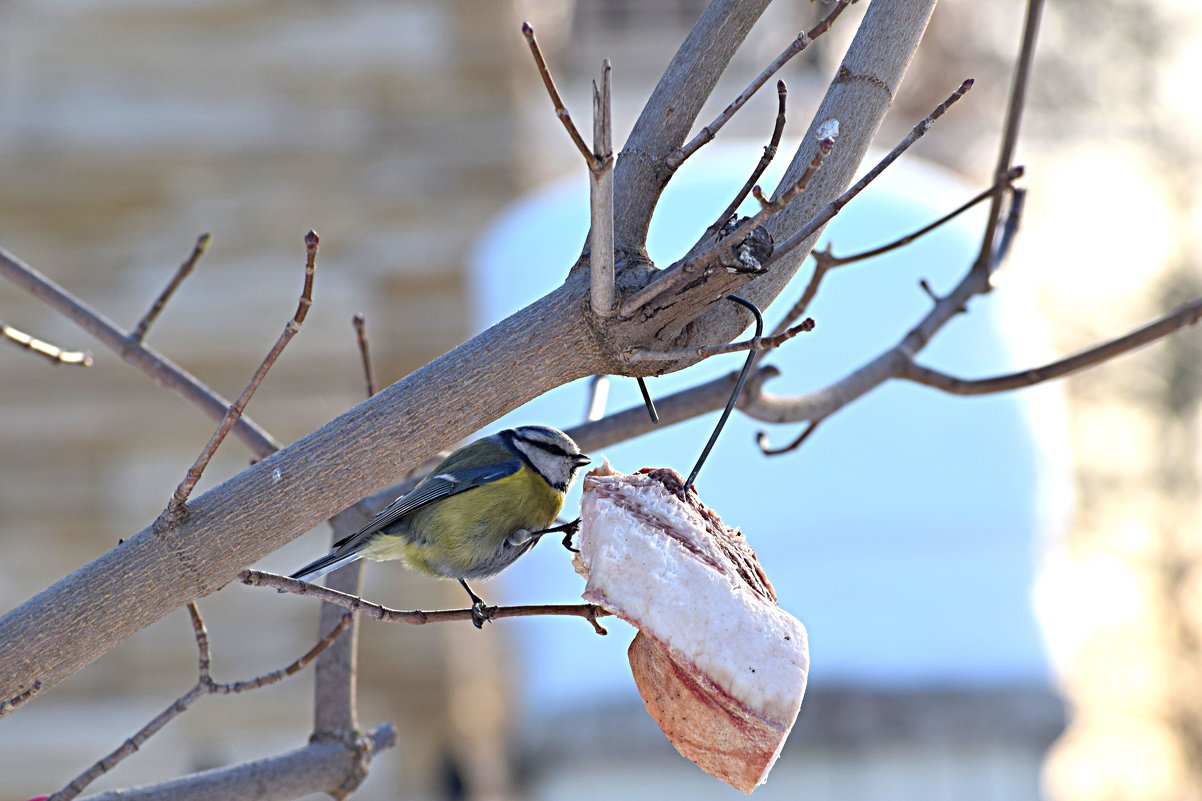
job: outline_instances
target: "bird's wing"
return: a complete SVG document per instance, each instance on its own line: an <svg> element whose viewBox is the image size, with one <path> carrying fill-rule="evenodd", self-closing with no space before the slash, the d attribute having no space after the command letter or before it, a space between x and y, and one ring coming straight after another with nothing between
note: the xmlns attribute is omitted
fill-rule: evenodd
<svg viewBox="0 0 1202 801"><path fill-rule="evenodd" d="M369 537L389 525L427 505L441 499L469 490L514 474L522 467L522 462L516 459L486 466L452 469L430 475L410 492L398 498L376 515L360 530L336 543L334 547L342 551L354 550Z"/></svg>

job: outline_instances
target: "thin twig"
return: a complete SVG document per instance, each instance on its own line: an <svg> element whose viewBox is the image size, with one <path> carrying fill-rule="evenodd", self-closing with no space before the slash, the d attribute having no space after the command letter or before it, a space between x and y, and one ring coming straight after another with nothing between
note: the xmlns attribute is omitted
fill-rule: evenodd
<svg viewBox="0 0 1202 801"><path fill-rule="evenodd" d="M1026 190L1021 188L1014 188L1011 193L1010 206L1005 224L999 237L997 246L993 256L992 271L996 271L1009 255L1011 246L1015 240L1025 205Z"/></svg>
<svg viewBox="0 0 1202 801"><path fill-rule="evenodd" d="M739 207L753 189L758 190L757 182L776 155L786 119L787 86L782 80L777 82L778 100L778 110L774 127L769 144L765 146L763 154L748 179L728 206L707 230L710 235L723 228L736 213ZM761 200L761 208L765 204Z"/></svg>
<svg viewBox="0 0 1202 801"><path fill-rule="evenodd" d="M102 758L76 777L62 789L50 796L49 801L69 801L77 796L90 784L140 749L142 745L171 721L187 710L197 699L210 694L228 694L244 692L276 682L299 671L333 643L346 627L353 616L349 613L343 615L338 625L301 657L284 668L246 681L217 683L210 676L210 655L207 631L199 610L195 603L188 603L188 608L198 649L198 679L195 685L122 743L119 747Z"/></svg>
<svg viewBox="0 0 1202 801"><path fill-rule="evenodd" d="M792 43L772 62L710 124L706 126L677 152L667 158L667 167L674 170L704 145L713 139L720 130L773 75L785 64L808 47L814 40L830 29L836 19L855 0L837 0L835 7L815 26L807 32L800 33Z"/></svg>
<svg viewBox="0 0 1202 801"><path fill-rule="evenodd" d="M22 348L47 359L53 364L61 364L86 367L91 366L93 362L91 352L67 351L52 344L36 338L6 324L0 319L0 337L18 347Z"/></svg>
<svg viewBox="0 0 1202 801"><path fill-rule="evenodd" d="M256 689L276 683L301 671L324 651L332 645L351 623L354 616L352 612L346 612L340 617L339 621L332 629L304 654L283 668L245 680L222 683L214 683L209 692L219 694L234 694Z"/></svg>
<svg viewBox="0 0 1202 801"><path fill-rule="evenodd" d="M807 318L801 323L775 335L763 337L754 337L742 341L716 345L712 345L666 351L659 351L644 349L633 350L627 359L634 362L643 361L675 361L685 359L707 358L712 356L741 351L765 351L777 348L800 333L812 331L816 325L812 318Z"/></svg>
<svg viewBox="0 0 1202 801"><path fill-rule="evenodd" d="M207 630L198 606L193 600L186 604L189 614L198 651L198 676L201 682L207 682L211 680L211 653Z"/></svg>
<svg viewBox="0 0 1202 801"><path fill-rule="evenodd" d="M160 384L174 391L195 404L215 421L222 421L229 407L229 401L214 392L185 370L147 346L132 339L130 334L51 280L0 247L0 276L10 281L68 318L97 338L125 361L137 367ZM279 443L249 417L240 417L233 432L257 457L263 458L280 449Z"/></svg>
<svg viewBox="0 0 1202 801"><path fill-rule="evenodd" d="M315 231L310 231L305 238L307 253L304 284L294 316L287 322L282 333L238 398L230 407L225 417L175 491L164 514L168 523L180 515L189 496L217 449L241 414L261 382L291 339L298 333L312 303L312 292L319 238Z"/></svg>
<svg viewBox="0 0 1202 801"><path fill-rule="evenodd" d="M590 176L590 301L592 312L600 318L609 318L614 312L616 294L615 279L614 233L614 161L612 145L612 114L611 65L608 59L603 62L600 88L593 82L593 110L594 118L592 159L589 164Z"/></svg>
<svg viewBox="0 0 1202 801"><path fill-rule="evenodd" d="M258 570L242 570L237 577L239 581L249 586L271 587L299 595L308 595L383 622L416 625L456 621L473 621L473 610L469 608L431 611L391 609L356 596L340 592L318 585ZM592 604L488 606L483 609L488 620L495 620L504 618L549 615L582 617L590 621L599 634L606 633L596 619L611 614L602 608Z"/></svg>
<svg viewBox="0 0 1202 801"><path fill-rule="evenodd" d="M794 183L778 196L766 202L761 201L762 208L745 223L739 227L745 230L751 230L762 224L776 211L786 206L806 189L810 181L833 151L836 143L835 138L829 136L818 139L818 146L814 156L801 175Z"/></svg>
<svg viewBox="0 0 1202 801"><path fill-rule="evenodd" d="M822 209L809 221L785 240L777 245L772 256L764 266L768 268L775 262L783 258L807 240L834 217L845 206L930 129L934 123L958 100L971 89L974 79L967 79L944 101L914 127L909 134L867 173L850 188Z"/></svg>
<svg viewBox="0 0 1202 801"><path fill-rule="evenodd" d="M527 22L522 23L522 32L527 42L545 87L553 104L557 116L575 145L585 159L588 165L593 168L596 158L585 143L579 131L573 122L567 109L557 89L544 57L534 35L534 28Z"/></svg>
<svg viewBox="0 0 1202 801"><path fill-rule="evenodd" d="M143 341L149 328L157 318L170 298L195 267L197 263L207 250L211 241L211 235L203 232L198 238L190 255L182 262L172 279L156 299L143 317L130 334L132 340L138 342Z"/></svg>
<svg viewBox="0 0 1202 801"><path fill-rule="evenodd" d="M789 329L809 308L827 271L833 268L876 257L897 248L907 245L995 195L999 186L993 186L983 191L956 209L920 229L879 247L842 257L833 255L829 243L825 250L815 250L811 254L815 262L815 268L800 298L784 315L773 331L774 335ZM1023 174L1023 167L1014 167L1004 177L1002 187L1009 186Z"/></svg>
<svg viewBox="0 0 1202 801"><path fill-rule="evenodd" d="M1073 373L1099 364L1154 342L1177 330L1194 325L1202 318L1202 299L1198 299L1155 321L1122 336L1097 345L1067 358L1035 368L996 377L977 379L958 378L911 362L896 377L929 386L952 394L968 396L996 393L1027 387Z"/></svg>
<svg viewBox="0 0 1202 801"><path fill-rule="evenodd" d="M366 325L365 316L361 313L356 313L353 317L352 321L356 332L358 345L361 357L366 385L366 393L369 398L376 394L377 388L372 361L370 356L368 339L366 333Z"/></svg>
<svg viewBox="0 0 1202 801"><path fill-rule="evenodd" d="M756 442L765 456L773 456L785 454L797 449L809 438L824 418L820 418L810 422L800 435L787 445L779 448L772 448L769 443L767 432L759 431L756 435Z"/></svg>
<svg viewBox="0 0 1202 801"><path fill-rule="evenodd" d="M1006 120L995 169L995 184L1001 181L1002 176L1011 168L1022 116L1025 106L1025 98L1032 65L1044 0L1029 0L1026 11L1023 36L1007 107ZM1001 222L1002 193L1000 189L994 196L990 208L986 228L983 234L979 251L973 269L987 275L996 269L994 254L997 229Z"/></svg>
<svg viewBox="0 0 1202 801"><path fill-rule="evenodd" d="M0 701L0 717L4 716L30 700L40 692L43 686L42 680L38 679L33 682L29 687L11 698L4 701Z"/></svg>
<svg viewBox="0 0 1202 801"><path fill-rule="evenodd" d="M947 223L984 201L992 198L1002 189L1010 188L1014 181L1022 177L1025 168L1017 166L1012 168L1004 175L999 183L983 191L952 211L917 230L890 242L874 248L845 256L834 256L829 249L825 252L813 254L816 260L820 259L828 262L828 267L837 267L873 258L907 245Z"/></svg>

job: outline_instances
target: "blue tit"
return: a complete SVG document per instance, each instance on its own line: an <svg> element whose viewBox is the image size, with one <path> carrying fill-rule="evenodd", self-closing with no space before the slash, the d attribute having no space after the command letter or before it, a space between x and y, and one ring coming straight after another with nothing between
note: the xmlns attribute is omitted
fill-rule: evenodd
<svg viewBox="0 0 1202 801"><path fill-rule="evenodd" d="M549 532L574 532L575 523L552 528L578 470L592 460L565 433L547 426L522 426L479 439L453 452L412 489L391 503L354 534L334 544L334 551L293 573L291 578L311 580L360 558L403 561L410 568L438 577L457 579L472 598L474 622L479 629L486 618L482 599L468 586L465 579L492 576L511 564Z"/></svg>

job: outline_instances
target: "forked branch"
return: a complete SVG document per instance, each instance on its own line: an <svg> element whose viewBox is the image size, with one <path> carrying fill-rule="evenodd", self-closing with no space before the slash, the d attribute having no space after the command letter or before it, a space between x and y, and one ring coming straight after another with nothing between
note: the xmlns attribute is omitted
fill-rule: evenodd
<svg viewBox="0 0 1202 801"><path fill-rule="evenodd" d="M540 76L553 105L557 117L580 153L591 167L596 157L587 145L571 117L557 88L546 61L535 37L533 28L528 22L523 22L522 31L535 62Z"/></svg>
<svg viewBox="0 0 1202 801"><path fill-rule="evenodd" d="M121 744L118 748L99 760L50 797L49 801L68 801L75 798L91 783L137 751L153 736L186 710L199 698L211 694L234 694L256 689L275 683L302 670L340 635L352 618L351 612L344 614L338 625L328 633L303 655L283 668L243 681L219 683L211 678L211 654L207 630L196 603L190 601L187 605L198 651L198 679L196 684Z"/></svg>
<svg viewBox="0 0 1202 801"><path fill-rule="evenodd" d="M127 332L44 275L0 248L0 275L57 311L93 335L127 362L138 368L157 382L191 401L214 420L222 421L230 405L229 401L214 392L181 367L136 339L131 332ZM233 432L257 457L264 458L281 447L269 434L248 417L242 416L235 424Z"/></svg>

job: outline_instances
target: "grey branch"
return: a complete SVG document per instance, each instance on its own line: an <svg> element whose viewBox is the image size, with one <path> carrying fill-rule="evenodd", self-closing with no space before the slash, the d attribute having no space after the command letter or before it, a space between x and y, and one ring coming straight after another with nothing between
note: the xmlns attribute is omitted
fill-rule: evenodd
<svg viewBox="0 0 1202 801"><path fill-rule="evenodd" d="M771 0L712 0L675 55L646 103L618 157L615 169L615 246L619 252L641 252L645 244L652 214L673 171L665 164L680 148L719 79L750 30Z"/></svg>
<svg viewBox="0 0 1202 801"><path fill-rule="evenodd" d="M1008 103L1003 134L999 147L995 170L995 182L1000 182L1004 174L1011 168L1021 120L1026 104L1026 92L1031 72L1043 6L1043 0L1028 0L1024 24L1024 30ZM992 199L987 223L974 268L983 273L988 273L996 269L994 256L996 231L1001 224L1003 197L998 193Z"/></svg>
<svg viewBox="0 0 1202 801"><path fill-rule="evenodd" d="M352 747L334 741L314 740L304 747L272 757L234 766L210 770L155 785L110 791L84 797L81 801L161 801L168 798L174 801L226 801L245 797L247 787L256 787L255 801L288 801L313 792L341 793L345 777L360 769L361 763L396 744L396 733L391 724L382 724Z"/></svg>
<svg viewBox="0 0 1202 801"><path fill-rule="evenodd" d="M997 393L1026 387L1068 375L1100 364L1159 340L1180 329L1195 325L1202 316L1202 297L1157 320L1118 338L1113 339L1061 360L1015 373L982 379L965 379L952 376L917 364L912 361L904 362L902 370L896 377L928 386L948 393L967 396Z"/></svg>
<svg viewBox="0 0 1202 801"><path fill-rule="evenodd" d="M191 401L216 422L223 420L230 403L173 362L137 340L132 333L126 332L98 312L16 257L0 248L0 275L73 321L119 355L122 359L139 368L153 379ZM256 456L262 458L278 450L280 446L271 436L248 417L241 417L232 431Z"/></svg>
<svg viewBox="0 0 1202 801"><path fill-rule="evenodd" d="M591 217L589 257L590 263L590 300L592 313L606 319L613 314L616 296L615 273L613 192L614 184L612 137L611 65L607 59L603 65L600 87L593 85L594 138L593 159L590 165L590 199Z"/></svg>

